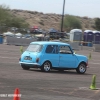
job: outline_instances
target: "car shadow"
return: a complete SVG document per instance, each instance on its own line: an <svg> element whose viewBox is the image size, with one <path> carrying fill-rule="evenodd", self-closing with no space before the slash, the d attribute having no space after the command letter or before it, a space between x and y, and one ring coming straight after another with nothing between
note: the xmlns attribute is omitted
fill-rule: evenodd
<svg viewBox="0 0 100 100"><path fill-rule="evenodd" d="M45 73L58 74L65 74L78 75L94 75L90 73L81 74L79 74L74 70L63 70L65 71L52 70L48 72L44 72L39 69L35 69L33 68L28 71L33 71L41 73Z"/></svg>

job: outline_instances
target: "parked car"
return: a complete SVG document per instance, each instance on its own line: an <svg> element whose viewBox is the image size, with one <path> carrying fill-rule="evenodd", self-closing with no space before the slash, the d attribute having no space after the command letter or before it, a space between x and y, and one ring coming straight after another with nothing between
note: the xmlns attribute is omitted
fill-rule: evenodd
<svg viewBox="0 0 100 100"><path fill-rule="evenodd" d="M51 32L49 33L48 33L50 38L54 39L65 38L67 36L69 36L64 32L53 32L55 33Z"/></svg>
<svg viewBox="0 0 100 100"><path fill-rule="evenodd" d="M30 44L24 53L22 54L20 60L19 58L19 62L21 66L24 70L29 70L31 68L39 68L43 71L48 72L52 69L61 70L66 70L70 69L71 71L71 69L76 70L77 73L84 74L86 72L88 65L88 58L86 56L82 55L75 54L70 45L70 44L65 43L61 42L44 41L36 41L38 42L34 42L30 43Z"/></svg>

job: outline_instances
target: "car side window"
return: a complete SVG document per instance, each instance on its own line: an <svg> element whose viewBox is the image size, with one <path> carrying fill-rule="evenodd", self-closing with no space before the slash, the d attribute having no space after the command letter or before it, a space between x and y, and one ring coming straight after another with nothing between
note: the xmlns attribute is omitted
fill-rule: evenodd
<svg viewBox="0 0 100 100"><path fill-rule="evenodd" d="M51 53L56 54L58 53L58 45L48 45L45 52L47 53Z"/></svg>
<svg viewBox="0 0 100 100"><path fill-rule="evenodd" d="M59 49L60 54L72 54L71 50L70 50L69 46L60 46L60 51Z"/></svg>

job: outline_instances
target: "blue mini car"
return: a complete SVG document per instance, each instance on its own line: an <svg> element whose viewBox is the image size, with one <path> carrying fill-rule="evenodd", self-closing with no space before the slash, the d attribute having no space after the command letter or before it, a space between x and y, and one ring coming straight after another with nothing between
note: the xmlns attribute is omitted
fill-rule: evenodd
<svg viewBox="0 0 100 100"><path fill-rule="evenodd" d="M30 44L26 50L21 56L20 60L19 61L20 64L24 70L29 70L31 68L39 68L43 71L48 72L52 69L61 70L59 71L64 70L72 69L76 70L77 73L84 74L86 72L88 65L88 58L86 56L75 54L72 49L70 45L70 44L65 43L61 42L44 41L36 41L38 42L34 42L30 43Z"/></svg>

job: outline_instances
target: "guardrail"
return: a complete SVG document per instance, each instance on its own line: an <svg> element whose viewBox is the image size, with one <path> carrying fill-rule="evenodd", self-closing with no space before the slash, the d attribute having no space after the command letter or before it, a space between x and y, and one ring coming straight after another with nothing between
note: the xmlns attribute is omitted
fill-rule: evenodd
<svg viewBox="0 0 100 100"><path fill-rule="evenodd" d="M100 52L100 44L94 44L94 42L90 42L78 41L73 41L73 42L66 40L62 39L64 40L58 40L56 41L61 41L65 43L69 43L72 47L73 49L78 50L86 50L87 49L92 50L98 52ZM48 37L47 39L45 38L46 39L43 38L39 40L37 40L37 38L28 39L24 38L8 37L5 37L7 38L3 41L5 41L7 45L19 45L26 46L30 44L31 42L38 41L49 41ZM54 41L56 40L52 40L50 41Z"/></svg>
<svg viewBox="0 0 100 100"><path fill-rule="evenodd" d="M22 37L19 38L8 36L6 38L5 36L4 42L5 44L10 45L17 45L18 46L19 45L26 46L30 44L31 42L38 41L49 41L49 38L47 37L41 37L27 38L20 38Z"/></svg>

